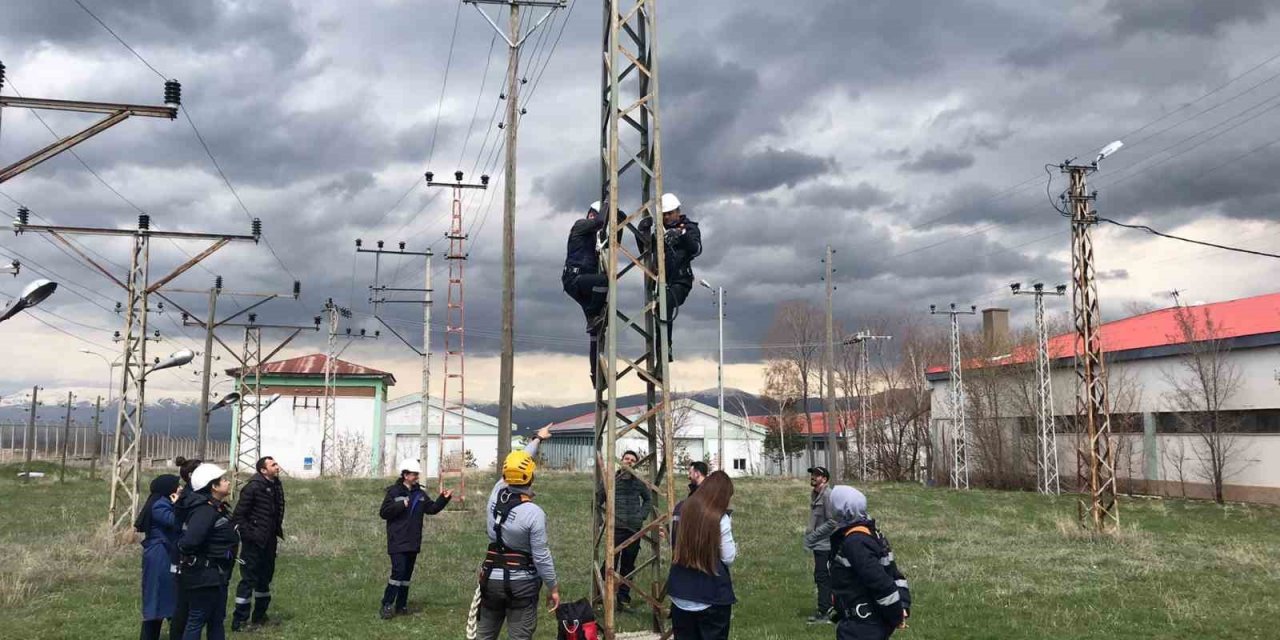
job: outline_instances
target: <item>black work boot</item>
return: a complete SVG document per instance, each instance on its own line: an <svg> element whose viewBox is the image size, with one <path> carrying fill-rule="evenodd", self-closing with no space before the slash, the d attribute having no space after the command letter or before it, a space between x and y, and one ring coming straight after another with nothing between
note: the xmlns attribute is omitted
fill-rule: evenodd
<svg viewBox="0 0 1280 640"><path fill-rule="evenodd" d="M232 615L231 628L232 632L238 632L244 630L247 625L250 615L251 603L247 602L239 602L237 601Z"/></svg>
<svg viewBox="0 0 1280 640"><path fill-rule="evenodd" d="M255 625L262 625L268 623L268 617L267 612L271 599L269 596L265 597L255 598L253 610L250 619L251 623Z"/></svg>
<svg viewBox="0 0 1280 640"><path fill-rule="evenodd" d="M394 611L391 605L387 604L383 604L380 610L380 617L384 620L388 620L394 617Z"/></svg>
<svg viewBox="0 0 1280 640"><path fill-rule="evenodd" d="M407 602L409 587L407 586L400 586L396 595L395 608L395 613L398 615L407 613Z"/></svg>

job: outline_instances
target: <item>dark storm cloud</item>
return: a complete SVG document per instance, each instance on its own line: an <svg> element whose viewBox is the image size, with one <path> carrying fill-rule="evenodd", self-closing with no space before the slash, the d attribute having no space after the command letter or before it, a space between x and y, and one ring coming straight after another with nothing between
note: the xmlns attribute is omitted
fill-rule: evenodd
<svg viewBox="0 0 1280 640"><path fill-rule="evenodd" d="M758 343L780 299L821 300L822 247L836 247L837 313L851 317L892 310L926 313L927 304L1004 302L1009 280L1057 282L1067 277L1060 244L1035 242L1061 221L1047 205L1037 174L1044 162L1082 154L1187 103L1267 56L1248 43L1272 41L1265 3L1115 2L1105 6L1031 3L821 0L798 11L786 3L709 1L673 4L662 16L661 108L666 189L678 192L704 231L705 247L694 269L729 292L728 342ZM440 122L435 115L453 16L411 3L371 3L357 11L344 4L85 2L167 74L178 76L205 138L285 262L304 282L303 301L268 304L263 317L291 321L312 316L329 295L365 311L373 259L351 254L353 238L435 246L437 292L442 292L447 197L420 186L384 216L426 168L468 171L484 137L499 134L487 116L497 99L500 52L483 93L479 93L490 31L474 12L464 13ZM559 278L568 224L599 192L598 17L576 11L521 127L517 293L519 348L580 353L586 346L580 311L561 291ZM1176 129L1127 150L1094 178L1101 211L1175 225L1207 213L1256 220L1280 208L1279 159L1266 149L1215 172L1209 168L1276 136L1276 123L1262 117L1232 136L1111 187L1122 169L1196 129ZM248 224L184 122L131 121L78 148L86 160L166 228L239 230ZM0 39L22 53L4 53L14 82L46 72L41 52L114 65L74 88L92 98L146 101L159 95L159 82L71 2L13 3L0 23ZM137 214L64 156L3 187L58 221L129 225ZM467 272L468 349L490 355L499 347L501 192L488 207L465 206L470 233ZM265 247L226 247L206 264L242 289L287 289L290 278ZM681 312L677 351L682 357L714 342L714 312L701 289ZM0 241L76 280L103 283L44 242L28 236ZM5 111L3 158L48 143L49 135L24 114ZM70 295L50 308L104 327L119 320ZM386 261L381 278L418 287L421 264ZM405 305L387 312L411 335L421 310ZM186 259L172 244L152 245L162 268ZM111 239L90 246L118 262L127 254ZM381 340L369 353L404 353L392 340ZM202 283L212 275L197 269L183 279ZM729 355L744 362L760 354L742 349ZM379 327L358 313L353 327ZM75 123L52 118L61 133Z"/></svg>
<svg viewBox="0 0 1280 640"><path fill-rule="evenodd" d="M975 163L976 157L970 153L934 148L926 151L914 159L900 164L899 168L904 172L914 173L950 174L970 167Z"/></svg>
<svg viewBox="0 0 1280 640"><path fill-rule="evenodd" d="M1181 35L1192 35L1205 37L1218 35L1235 23L1265 20L1275 4L1267 0L1216 0L1209 2L1198 0L1109 0L1104 10L1115 17L1114 29L1117 34L1123 36L1146 32Z"/></svg>

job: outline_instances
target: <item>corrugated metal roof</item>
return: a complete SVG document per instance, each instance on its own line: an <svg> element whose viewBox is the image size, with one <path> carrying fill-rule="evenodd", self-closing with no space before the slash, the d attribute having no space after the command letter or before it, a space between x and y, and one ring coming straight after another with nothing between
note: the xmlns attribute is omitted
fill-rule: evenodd
<svg viewBox="0 0 1280 640"><path fill-rule="evenodd" d="M264 363L261 367L260 374L289 375L308 377L313 376L324 377L327 358L325 354L316 353L289 359ZM395 385L395 377L390 373L335 358L335 376L342 377L385 378L390 385ZM241 368L226 370L227 375L240 376Z"/></svg>
<svg viewBox="0 0 1280 640"><path fill-rule="evenodd" d="M1263 295L1221 302L1181 307L1199 317L1207 311L1219 331L1218 338L1227 339L1280 332L1280 293ZM1172 307L1105 323L1100 328L1103 351L1108 353L1181 344L1185 342L1177 317L1179 307ZM1072 332L1051 337L1048 347L1051 358L1074 357L1077 340L1076 334ZM1033 346L1020 346L994 364L1002 365L1026 363L1035 359ZM942 373L949 370L948 364L926 368L926 374ZM965 366L982 367L985 363L975 361Z"/></svg>

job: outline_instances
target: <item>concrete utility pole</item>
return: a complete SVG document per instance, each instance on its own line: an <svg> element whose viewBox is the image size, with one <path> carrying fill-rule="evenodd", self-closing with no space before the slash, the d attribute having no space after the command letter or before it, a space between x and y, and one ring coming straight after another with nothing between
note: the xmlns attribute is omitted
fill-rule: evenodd
<svg viewBox="0 0 1280 640"><path fill-rule="evenodd" d="M961 352L958 319L959 315L976 315L976 306L972 306L968 311L957 311L955 303L951 303L949 311L938 312L935 305L930 305L930 313L934 315L948 315L950 320L950 387L951 433L953 458L951 468L951 483L954 489L969 489L969 458L967 450L968 438L966 418L965 392L963 382L963 364Z"/></svg>
<svg viewBox="0 0 1280 640"><path fill-rule="evenodd" d="M1067 286L1061 283L1052 291L1045 291L1043 283L1034 283L1031 291L1021 290L1021 283L1011 283L1012 295L1034 295L1035 326L1037 341L1036 364L1038 400L1037 411L1037 490L1043 494L1060 494L1058 455L1054 417L1051 363L1048 351L1048 339L1044 309L1044 295L1064 296Z"/></svg>
<svg viewBox="0 0 1280 640"><path fill-rule="evenodd" d="M511 449L514 350L515 254L516 167L519 117L526 112L519 105L519 87L528 80L521 77L519 71L519 59L521 46L550 16L555 9L565 8L565 0L463 0L473 6L508 44L508 66L506 91L504 95L507 105L505 122L500 125L506 131L503 236L502 338L500 364L498 459L501 463ZM509 8L508 25L505 31L485 12L481 5L505 5ZM521 31L521 7L545 8L546 12L527 30Z"/></svg>
<svg viewBox="0 0 1280 640"><path fill-rule="evenodd" d="M826 269L825 279L826 287L826 347L824 356L826 372L826 380L824 416L824 423L826 430L826 458L828 471L837 479L844 479L837 453L838 443L835 431L837 424L835 402L834 348L835 338L833 312L833 293L835 289L833 278L834 271L833 260L835 250L827 244L825 258L823 259Z"/></svg>
<svg viewBox="0 0 1280 640"><path fill-rule="evenodd" d="M446 187L452 190L450 230L444 236L450 241L446 256L449 266L445 319L444 352L444 377L442 388L437 468L438 484L441 491L449 486L451 478L457 482L453 487L459 496L458 502L465 507L466 438L465 353L466 320L464 267L468 256L466 246L467 234L463 232L462 213L462 193L466 189L485 190L489 184L489 176L481 175L479 183L463 183L464 175L461 170L456 170L453 183L435 181L433 172L425 173L428 187ZM449 434L448 429L450 413L457 416L459 427L457 434ZM506 454L502 452L502 435L500 430L499 443L499 460L504 459ZM508 450L510 433L507 429Z"/></svg>
<svg viewBox="0 0 1280 640"><path fill-rule="evenodd" d="M430 329L433 300L432 273L433 252L429 249L422 252L405 251L406 242L399 242L397 251L386 249L383 241L376 241L376 249L364 249L362 239L356 239L356 253L372 253L375 259L374 284L370 286L370 302L374 310L374 317L406 346L422 359L420 406L420 427L419 460L424 463L429 457L428 441L430 372L431 352ZM425 288L398 288L380 284L380 265L383 255L405 257L420 257L424 259ZM382 318L382 304L421 304L423 308L423 329L422 346L420 350ZM386 292L421 293L424 297L420 300L388 299Z"/></svg>
<svg viewBox="0 0 1280 640"><path fill-rule="evenodd" d="M73 409L74 397L72 392L68 392L67 397L66 411L61 440L60 455L59 484L65 483L66 460L67 456L68 440L70 435L71 415Z"/></svg>
<svg viewBox="0 0 1280 640"><path fill-rule="evenodd" d="M845 340L842 344L849 345L856 344L860 345L856 379L856 385L859 397L859 418L856 431L856 437L859 455L859 480L867 480L870 474L868 458L866 453L867 443L867 429L871 427L871 421L870 399L872 392L870 381L870 371L868 343L877 340L890 340L891 336L874 335L868 330L864 330Z"/></svg>
<svg viewBox="0 0 1280 640"><path fill-rule="evenodd" d="M203 460L207 459L208 449L208 423L211 412L209 405L214 364L213 345L215 340L230 353L235 354L235 350L216 337L216 330L221 327L242 327L246 325L228 324L234 319L251 312L260 306L274 299L288 297L298 301L301 293L301 285L299 281L294 282L291 294L255 292L228 292L223 290L223 276L215 276L213 285L207 292L209 298L207 315L204 321L194 314L171 301L182 313L183 326L203 328L205 332L201 379L202 393L196 447L196 458ZM259 298L258 302L239 310L219 322L216 313L218 300L221 296ZM166 288L163 293L204 294L202 290Z"/></svg>
<svg viewBox="0 0 1280 640"><path fill-rule="evenodd" d="M1100 327L1102 323L1097 290L1091 228L1099 220L1092 206L1097 194L1087 191L1086 176L1097 170L1097 162L1107 155L1105 150L1091 165L1076 165L1070 161L1060 164L1060 170L1069 175L1070 185L1066 198L1072 233L1073 306L1076 333L1077 419L1083 428L1084 450L1077 452L1077 467L1080 486L1089 493L1090 501L1086 515L1085 505L1081 504L1080 517L1091 527L1100 532L1118 528L1119 521L1114 463L1114 450L1111 436L1108 393Z"/></svg>
<svg viewBox="0 0 1280 640"><path fill-rule="evenodd" d="M29 482L30 465L33 455L33 448L35 436L35 426L37 410L39 402L38 395L40 390L40 386L33 386L31 397L31 403L28 423L23 442L24 455L23 470L23 482Z"/></svg>
<svg viewBox="0 0 1280 640"><path fill-rule="evenodd" d="M102 399L100 395L96 397L92 436L92 446L90 450L90 478L96 478L96 468L98 460L101 455L101 433L100 429L101 421Z"/></svg>
<svg viewBox="0 0 1280 640"><path fill-rule="evenodd" d="M253 218L250 235L163 231L150 229L150 215L140 213L136 229L58 226L29 224L29 211L20 207L14 229L16 234L35 232L48 234L85 263L126 291L127 303L123 306L124 328L119 337L123 345L122 362L122 390L118 404L114 451L113 486L108 515L109 523L116 528L126 527L132 519L140 503L142 439L144 432L145 381L148 368L146 349L148 340L147 325L150 295L154 294L172 304L171 300L159 293L160 289L232 241L258 242L261 235L261 221ZM89 235L127 237L133 241L127 278L121 279L66 238L71 235ZM155 282L150 281L149 243L155 238L207 241L209 246Z"/></svg>
<svg viewBox="0 0 1280 640"><path fill-rule="evenodd" d="M717 375L718 394L717 419L718 459L720 468L724 469L725 454L724 449L724 328L723 324L724 316L724 289L721 285L714 288L704 279L699 281L702 286L712 291L715 297L714 302L717 309L718 344Z"/></svg>

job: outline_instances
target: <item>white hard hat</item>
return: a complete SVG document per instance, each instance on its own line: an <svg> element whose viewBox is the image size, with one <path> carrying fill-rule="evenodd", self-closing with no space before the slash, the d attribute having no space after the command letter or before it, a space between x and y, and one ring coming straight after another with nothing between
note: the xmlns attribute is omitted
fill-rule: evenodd
<svg viewBox="0 0 1280 640"><path fill-rule="evenodd" d="M680 208L681 207L681 203L677 196L671 193L666 193L661 196L660 206L662 214L668 213Z"/></svg>
<svg viewBox="0 0 1280 640"><path fill-rule="evenodd" d="M404 459L399 462L398 468L400 472L421 473L421 467L418 459Z"/></svg>
<svg viewBox="0 0 1280 640"><path fill-rule="evenodd" d="M224 476L226 472L221 468L216 465L209 463L201 463L190 475L192 489L199 491L203 489L216 480Z"/></svg>
<svg viewBox="0 0 1280 640"><path fill-rule="evenodd" d="M593 211L600 212L602 206L602 202L598 200L592 203L589 207L589 211Z"/></svg>

